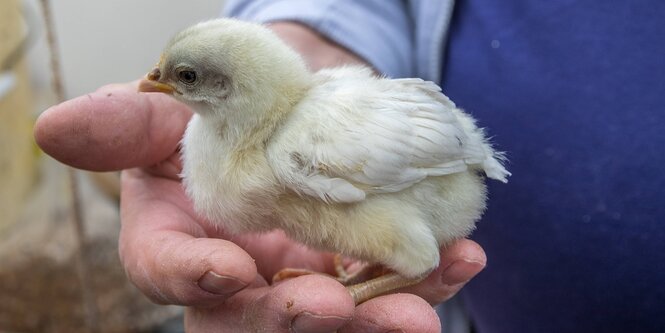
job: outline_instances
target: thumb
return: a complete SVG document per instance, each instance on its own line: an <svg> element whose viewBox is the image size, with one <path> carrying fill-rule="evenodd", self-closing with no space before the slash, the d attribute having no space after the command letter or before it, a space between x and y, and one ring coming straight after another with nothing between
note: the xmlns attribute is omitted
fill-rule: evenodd
<svg viewBox="0 0 665 333"><path fill-rule="evenodd" d="M45 152L63 163L79 168L94 171L109 171L148 166L155 164L173 155L184 132L191 113L186 106L163 94L145 94L137 92L136 84L117 84L104 87L96 92L67 101L50 108L40 115L35 124L34 135L37 143Z"/></svg>

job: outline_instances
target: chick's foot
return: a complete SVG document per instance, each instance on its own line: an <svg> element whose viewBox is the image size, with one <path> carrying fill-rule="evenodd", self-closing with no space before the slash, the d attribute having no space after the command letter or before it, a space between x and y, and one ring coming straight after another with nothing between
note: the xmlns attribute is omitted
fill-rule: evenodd
<svg viewBox="0 0 665 333"><path fill-rule="evenodd" d="M276 283L287 279L299 277L300 276L314 274L321 275L332 278L344 285L349 286L373 279L380 276L390 273L391 271L378 264L370 264L358 262L354 263L350 267L352 271L348 271L344 264L342 256L340 254L336 254L333 259L336 276L316 271L306 269L292 268L286 268L281 270L274 275L272 279L272 283Z"/></svg>
<svg viewBox="0 0 665 333"><path fill-rule="evenodd" d="M334 255L334 265L337 276L337 280L345 286L349 286L373 279L387 274L391 272L390 270L380 265L376 264L358 263L358 265L353 264L349 267L353 269L350 273L345 266L341 254Z"/></svg>

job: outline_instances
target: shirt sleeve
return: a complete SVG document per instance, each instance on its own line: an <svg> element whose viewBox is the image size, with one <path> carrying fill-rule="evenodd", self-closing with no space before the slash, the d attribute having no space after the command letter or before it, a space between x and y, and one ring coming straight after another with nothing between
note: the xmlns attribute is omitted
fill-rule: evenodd
<svg viewBox="0 0 665 333"><path fill-rule="evenodd" d="M404 1L400 0L292 0L226 0L225 15L245 20L263 23L279 21L294 21L308 26L330 39L352 51L369 62L382 73L393 78L414 76L414 63L413 26Z"/></svg>

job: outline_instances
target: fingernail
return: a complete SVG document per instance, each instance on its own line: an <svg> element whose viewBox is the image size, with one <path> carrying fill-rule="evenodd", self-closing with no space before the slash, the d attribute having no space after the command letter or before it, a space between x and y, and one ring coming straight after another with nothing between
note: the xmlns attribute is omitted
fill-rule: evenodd
<svg viewBox="0 0 665 333"><path fill-rule="evenodd" d="M214 294L224 295L234 293L244 288L247 284L235 278L226 276L219 275L212 271L208 271L199 279L198 284L200 288Z"/></svg>
<svg viewBox="0 0 665 333"><path fill-rule="evenodd" d="M466 282L468 281L483 269L485 265L484 263L473 261L459 260L454 262L447 268L443 271L441 279L444 285L454 285Z"/></svg>
<svg viewBox="0 0 665 333"><path fill-rule="evenodd" d="M295 317L291 323L291 331L295 333L305 333L330 332L334 331L343 325L351 319L337 316L324 316L316 315L306 312L302 312Z"/></svg>

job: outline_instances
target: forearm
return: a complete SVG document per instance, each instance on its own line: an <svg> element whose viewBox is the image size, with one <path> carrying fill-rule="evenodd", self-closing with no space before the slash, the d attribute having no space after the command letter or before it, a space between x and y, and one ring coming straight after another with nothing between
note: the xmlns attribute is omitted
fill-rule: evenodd
<svg viewBox="0 0 665 333"><path fill-rule="evenodd" d="M314 30L302 24L294 22L283 21L279 22L270 23L269 27L281 38L303 57L312 72L322 68L338 66L346 64L361 64L370 66L368 62L358 56L349 50L334 42L328 39Z"/></svg>
<svg viewBox="0 0 665 333"><path fill-rule="evenodd" d="M243 20L272 25L279 35L303 55L312 70L348 63L356 63L363 62L372 66L376 72L393 78L412 77L414 73L414 54L413 27L407 6L403 1L366 0L360 1L319 0L315 1L305 0L227 0L224 15Z"/></svg>

